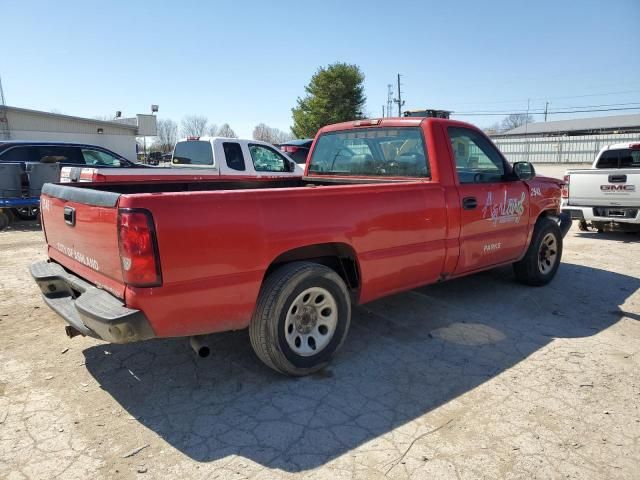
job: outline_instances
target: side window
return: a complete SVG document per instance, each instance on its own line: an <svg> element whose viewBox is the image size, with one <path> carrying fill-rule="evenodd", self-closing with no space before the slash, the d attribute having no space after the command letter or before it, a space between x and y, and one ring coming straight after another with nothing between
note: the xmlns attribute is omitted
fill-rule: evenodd
<svg viewBox="0 0 640 480"><path fill-rule="evenodd" d="M35 147L35 156L32 161L43 163L63 163L84 164L84 160L80 156L76 148L72 147L44 146Z"/></svg>
<svg viewBox="0 0 640 480"><path fill-rule="evenodd" d="M0 154L0 161L5 162L25 162L29 161L29 148L25 147L14 147Z"/></svg>
<svg viewBox="0 0 640 480"><path fill-rule="evenodd" d="M82 154L84 161L87 165L98 166L105 166L120 167L121 165L120 159L106 152L98 150L86 149L81 149Z"/></svg>
<svg viewBox="0 0 640 480"><path fill-rule="evenodd" d="M226 159L227 166L231 169L238 171L245 171L246 168L244 158L240 144L235 142L224 142L223 145L224 154Z"/></svg>
<svg viewBox="0 0 640 480"><path fill-rule="evenodd" d="M489 183L502 181L505 174L505 164L502 157L494 146L485 137L474 131L466 128L458 127L449 127L448 131L455 159L456 167L460 183Z"/></svg>
<svg viewBox="0 0 640 480"><path fill-rule="evenodd" d="M288 160L282 155L272 149L262 145L250 144L249 149L254 165L255 171L278 172L288 172L292 170Z"/></svg>

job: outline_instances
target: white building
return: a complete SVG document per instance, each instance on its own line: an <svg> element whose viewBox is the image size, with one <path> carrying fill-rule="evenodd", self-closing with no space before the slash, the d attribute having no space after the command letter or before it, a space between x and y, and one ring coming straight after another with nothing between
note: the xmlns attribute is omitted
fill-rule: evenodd
<svg viewBox="0 0 640 480"><path fill-rule="evenodd" d="M156 136L156 117L152 115L145 115L139 114L134 118L119 119L111 121L104 121L14 107L5 106L9 140L49 141L72 142L91 144L101 146L113 151L132 161L136 161L136 137L151 136Z"/></svg>
<svg viewBox="0 0 640 480"><path fill-rule="evenodd" d="M626 142L640 142L640 114L634 114L531 123L500 134L491 135L492 139L510 162L527 161L534 163L592 163L600 149L607 145Z"/></svg>

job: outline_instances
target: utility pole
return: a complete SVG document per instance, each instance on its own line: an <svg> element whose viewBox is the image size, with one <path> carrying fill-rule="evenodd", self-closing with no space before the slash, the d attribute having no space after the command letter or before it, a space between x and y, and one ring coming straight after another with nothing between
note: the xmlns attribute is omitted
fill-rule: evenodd
<svg viewBox="0 0 640 480"><path fill-rule="evenodd" d="M549 102L547 101L545 105L544 118L545 123L547 120L548 108Z"/></svg>
<svg viewBox="0 0 640 480"><path fill-rule="evenodd" d="M401 78L401 74L397 74L397 80L398 98L393 101L398 104L398 117L402 117L402 107L405 103L406 102L402 101L401 92L401 84L400 80Z"/></svg>
<svg viewBox="0 0 640 480"><path fill-rule="evenodd" d="M385 105L382 105L382 118L385 118Z"/></svg>
<svg viewBox="0 0 640 480"><path fill-rule="evenodd" d="M6 108L5 99L3 91L1 79L0 80L0 139L4 139L6 140L10 139L10 132L7 115Z"/></svg>
<svg viewBox="0 0 640 480"><path fill-rule="evenodd" d="M387 105L386 112L388 117L391 117L391 113L393 101L393 88L392 84L388 84L387 87L388 88Z"/></svg>

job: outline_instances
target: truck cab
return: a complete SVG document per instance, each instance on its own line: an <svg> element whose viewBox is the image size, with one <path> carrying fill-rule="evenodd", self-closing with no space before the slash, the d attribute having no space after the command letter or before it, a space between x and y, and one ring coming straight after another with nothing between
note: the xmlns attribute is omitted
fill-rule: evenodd
<svg viewBox="0 0 640 480"><path fill-rule="evenodd" d="M171 167L178 168L203 169L210 172L214 171L223 176L280 177L302 176L304 170L290 158L268 143L255 140L248 140L218 137L204 137L190 136L177 142L174 151L171 163Z"/></svg>

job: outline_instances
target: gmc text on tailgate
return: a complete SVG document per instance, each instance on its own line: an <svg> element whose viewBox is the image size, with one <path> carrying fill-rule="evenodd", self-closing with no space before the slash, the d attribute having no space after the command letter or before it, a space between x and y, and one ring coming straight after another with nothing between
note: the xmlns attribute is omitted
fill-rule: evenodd
<svg viewBox="0 0 640 480"><path fill-rule="evenodd" d="M48 246L48 261L36 263L30 268L46 303L66 320L68 335L83 334L119 344L159 337L199 336L216 332L248 328L255 353L270 367L287 375L306 375L324 367L346 339L353 306L394 293L512 263L518 280L530 285L543 285L552 280L560 264L563 240L572 220L560 211L561 181L536 176L532 165L524 162L510 165L483 132L468 124L445 119L405 118L348 122L324 127L316 134L303 178L230 179L153 182L90 183L73 186L46 184L42 199L42 220Z"/></svg>

